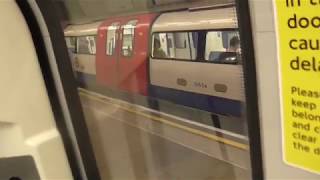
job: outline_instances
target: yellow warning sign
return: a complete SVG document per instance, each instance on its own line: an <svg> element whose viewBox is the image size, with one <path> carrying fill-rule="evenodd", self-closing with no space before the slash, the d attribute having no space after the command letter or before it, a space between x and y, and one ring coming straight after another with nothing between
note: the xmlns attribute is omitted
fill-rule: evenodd
<svg viewBox="0 0 320 180"><path fill-rule="evenodd" d="M276 12L277 31L279 59L279 67L281 95L283 139L283 154L285 163L314 172L320 173L320 0L274 0Z"/></svg>

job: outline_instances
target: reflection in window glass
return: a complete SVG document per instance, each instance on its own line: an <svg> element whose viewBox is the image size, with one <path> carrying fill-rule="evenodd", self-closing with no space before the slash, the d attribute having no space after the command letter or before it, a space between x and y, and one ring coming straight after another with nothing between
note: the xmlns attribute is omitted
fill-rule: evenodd
<svg viewBox="0 0 320 180"><path fill-rule="evenodd" d="M94 36L81 36L77 38L78 42L77 40L77 53L82 54L96 54L96 37Z"/></svg>
<svg viewBox="0 0 320 180"><path fill-rule="evenodd" d="M240 44L239 35L237 31L209 31L211 32L207 32L206 39L205 60L219 63L236 63L237 61L237 54L240 53Z"/></svg>
<svg viewBox="0 0 320 180"><path fill-rule="evenodd" d="M197 43L197 32L172 32L168 33L155 33L153 36L153 52L152 56L156 58L168 58L172 59L191 60L195 60L197 55L196 51Z"/></svg>
<svg viewBox="0 0 320 180"><path fill-rule="evenodd" d="M117 31L119 27L119 23L112 23L111 26L108 27L107 33L106 50L106 54L109 55L113 55L115 51L116 46L117 32Z"/></svg>
<svg viewBox="0 0 320 180"><path fill-rule="evenodd" d="M225 1L191 0L99 0L99 3L78 3L82 8L71 6L69 2L64 4L71 19L65 31L67 36L91 36L97 32L97 50L97 55L86 55L69 53L76 58L70 58L74 67L82 109L87 127L83 131L88 133L92 147L101 179L196 179L202 180L217 179L238 180L242 179L250 180L250 149L247 135L246 104L243 70L236 56L222 58L222 54L235 54L241 48L232 48L239 40L237 14L236 8L231 5L225 6ZM82 38L81 47L82 51L92 52L89 47L96 47L93 39ZM79 21L73 22L75 16L79 16ZM86 0L73 0L81 2ZM73 46L78 47L76 42Z"/></svg>
<svg viewBox="0 0 320 180"><path fill-rule="evenodd" d="M134 32L137 22L137 20L131 20L133 21L129 21L127 24L122 27L123 31L122 49L122 55L125 56L131 56L133 51L134 36Z"/></svg>

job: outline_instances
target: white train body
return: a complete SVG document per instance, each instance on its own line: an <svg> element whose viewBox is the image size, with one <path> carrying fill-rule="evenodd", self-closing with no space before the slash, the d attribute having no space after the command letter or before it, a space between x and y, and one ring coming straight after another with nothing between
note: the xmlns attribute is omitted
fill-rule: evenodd
<svg viewBox="0 0 320 180"><path fill-rule="evenodd" d="M96 67L95 63L96 51L96 39L98 26L102 23L100 22L96 22L96 23L81 25L76 25L68 26L65 30L65 34L67 46L71 57L72 63L74 70L78 73L82 73L94 76L96 75Z"/></svg>
<svg viewBox="0 0 320 180"><path fill-rule="evenodd" d="M223 33L232 36L238 36L238 30L237 20L234 8L225 8L221 9L202 10L192 11L187 11L167 13L161 14L154 23L152 27L152 41L154 45L155 38L159 40L165 56L159 58L152 54L150 60L150 81L152 86L161 87L162 90L171 89L164 94L168 94L170 90L176 90L193 93L188 96L182 96L175 92L170 96L181 96L180 98L184 98L194 96L188 101L197 101L197 95L206 95L212 97L223 98L234 101L243 102L244 98L243 73L240 61L230 63L214 61L209 59L210 53L215 53L219 54L228 51L224 42L229 41L232 37L223 36ZM206 34L206 38L201 39L205 42L205 48L200 58L198 53L199 49L193 45L197 42L193 36L200 36L200 33ZM238 103L237 107L240 113L241 111ZM215 107L205 107L205 109L210 109ZM232 104L229 108L236 108ZM156 48L153 45L152 52Z"/></svg>

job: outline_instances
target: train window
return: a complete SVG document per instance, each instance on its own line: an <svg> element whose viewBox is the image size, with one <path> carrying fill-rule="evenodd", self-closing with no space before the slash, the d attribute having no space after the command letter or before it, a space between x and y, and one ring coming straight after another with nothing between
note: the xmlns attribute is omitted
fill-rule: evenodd
<svg viewBox="0 0 320 180"><path fill-rule="evenodd" d="M179 49L183 49L187 48L188 34L189 33L183 32L179 33L173 33L174 40L175 44L175 48Z"/></svg>
<svg viewBox="0 0 320 180"><path fill-rule="evenodd" d="M231 48L240 41L251 40L249 36L239 37L237 15L243 13L237 11L233 4L245 4L231 0L125 0L121 1L111 0L99 0L99 3L83 3L87 0L71 0L78 3L65 3L61 11L69 10L66 17L69 21L61 20L61 27L68 23L64 31L66 37L75 36L77 41L69 40L69 48L76 47L76 54L69 52L70 60L73 66L75 85L78 85L78 98L82 104L83 112L86 121L81 126L75 117L74 124L85 129L77 129L82 148L85 156L84 163L89 159L91 164L86 164L85 171L90 173L96 159L97 170L102 179L226 179L231 180L250 179L251 167L250 155L257 151L250 152L247 121L247 112L255 111L254 104L247 109L247 101L255 96L245 96L251 92L243 81L248 79L253 82L249 87L255 86L253 77L247 78L242 73L251 68L252 56L243 49L243 59L250 64L245 70L239 62L240 48ZM94 157L87 156L84 152L92 147ZM87 36L95 35L99 43L95 44L95 39ZM91 144L83 142L82 138L91 140ZM256 116L249 114L251 123ZM89 133L89 137L82 136L81 132ZM250 52L251 45L246 42L247 47ZM74 16L79 16L79 20L75 21ZM71 82L69 77L65 83Z"/></svg>
<svg viewBox="0 0 320 180"><path fill-rule="evenodd" d="M107 33L106 50L106 55L112 56L115 52L116 44L117 35L117 31L119 28L119 23L115 22L117 23L112 23L108 28Z"/></svg>
<svg viewBox="0 0 320 180"><path fill-rule="evenodd" d="M195 60L197 57L197 52L198 38L198 34L200 33L196 32L188 32L188 40L190 52L190 56L192 60Z"/></svg>
<svg viewBox="0 0 320 180"><path fill-rule="evenodd" d="M170 47L174 46L173 45L172 39L169 40L166 33L155 33L153 36L153 44L152 49L153 47L152 53L152 57L157 58L168 58L172 57L170 51Z"/></svg>
<svg viewBox="0 0 320 180"><path fill-rule="evenodd" d="M166 58L182 60L195 60L196 58L197 36L198 32L171 32L169 33L154 33L153 38L153 50L152 57L157 58L164 59Z"/></svg>
<svg viewBox="0 0 320 180"><path fill-rule="evenodd" d="M95 46L96 37L94 36L81 36L77 38L77 53L82 54L96 54L96 44Z"/></svg>
<svg viewBox="0 0 320 180"><path fill-rule="evenodd" d="M67 48L74 53L76 52L76 42L77 38L75 37L67 37L65 38L66 42Z"/></svg>
<svg viewBox="0 0 320 180"><path fill-rule="evenodd" d="M205 60L217 63L229 63L231 64L238 63L239 56L240 52L240 42L239 35L237 31L208 31L206 37L206 38Z"/></svg>
<svg viewBox="0 0 320 180"><path fill-rule="evenodd" d="M131 56L133 51L134 35L135 28L137 23L137 20L130 20L126 25L122 26L123 31L122 48L122 55L125 56Z"/></svg>

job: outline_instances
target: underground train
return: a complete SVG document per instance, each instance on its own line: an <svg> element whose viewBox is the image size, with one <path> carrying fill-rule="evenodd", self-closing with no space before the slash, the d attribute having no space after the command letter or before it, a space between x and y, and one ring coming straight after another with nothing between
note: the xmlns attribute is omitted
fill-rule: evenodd
<svg viewBox="0 0 320 180"><path fill-rule="evenodd" d="M80 81L94 82L102 87L137 95L170 101L181 105L219 114L240 117L242 113L242 105L244 101L243 72L242 72L240 43L235 7L192 9L174 12L150 13L128 16L114 17L92 24L68 26L65 30L65 38L71 55L72 63Z"/></svg>

